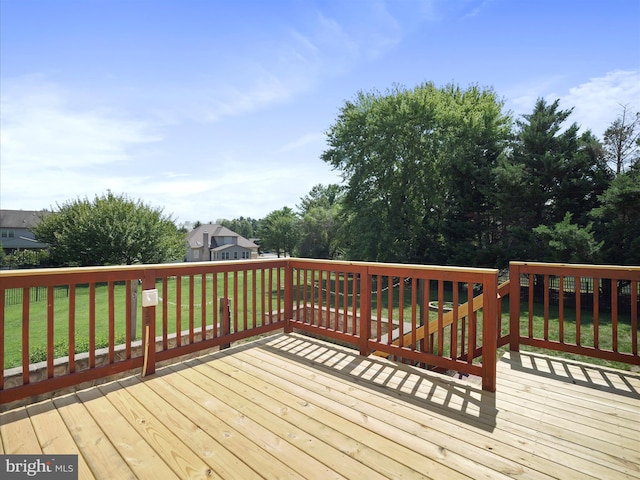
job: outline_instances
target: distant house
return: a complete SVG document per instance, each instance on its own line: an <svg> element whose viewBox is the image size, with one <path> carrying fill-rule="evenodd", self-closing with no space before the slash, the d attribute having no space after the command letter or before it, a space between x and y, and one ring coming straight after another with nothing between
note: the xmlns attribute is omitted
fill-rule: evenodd
<svg viewBox="0 0 640 480"><path fill-rule="evenodd" d="M32 250L48 248L48 244L39 242L35 240L35 236L31 230L39 221L40 217L46 211L7 210L0 210L0 242L6 254L27 249Z"/></svg>
<svg viewBox="0 0 640 480"><path fill-rule="evenodd" d="M186 261L190 262L203 261L213 261L247 259L251 259L258 258L258 245L223 226L219 224L206 224L198 227L191 231L188 236L188 245L186 257Z"/></svg>

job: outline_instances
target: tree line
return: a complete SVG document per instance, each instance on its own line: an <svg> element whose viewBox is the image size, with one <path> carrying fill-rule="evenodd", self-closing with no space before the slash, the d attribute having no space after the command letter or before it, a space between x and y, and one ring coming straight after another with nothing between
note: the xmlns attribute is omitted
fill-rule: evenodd
<svg viewBox="0 0 640 480"><path fill-rule="evenodd" d="M247 238L257 238L262 250L299 257L406 263L504 267L512 260L577 263L640 264L640 113L633 114L626 105L603 134L603 140L569 120L572 109L562 109L558 101L537 100L532 112L515 119L491 88L442 86L426 83L411 89L395 87L386 92L360 92L340 108L337 118L327 131L327 148L320 158L342 175L342 184L315 185L296 207L285 206L259 219L243 217L216 221ZM139 200L109 192L103 196L68 201L43 218L34 230L37 239L50 245L49 258L53 265L100 265L183 261L187 228L177 226L171 217Z"/></svg>
<svg viewBox="0 0 640 480"><path fill-rule="evenodd" d="M328 146L321 158L343 176L343 185L316 186L301 201L297 213L287 207L270 213L261 224L260 235L265 246L304 257L335 258L369 261L502 267L511 260L583 263L640 264L640 114L631 115L627 107L622 105L622 114L612 122L600 141L592 132L567 121L573 109L561 109L558 100L550 103L538 98L532 112L515 120L493 90L474 87L463 89L452 84L440 89L429 82L412 89L395 88L383 94L360 92L354 100L346 102L328 133Z"/></svg>

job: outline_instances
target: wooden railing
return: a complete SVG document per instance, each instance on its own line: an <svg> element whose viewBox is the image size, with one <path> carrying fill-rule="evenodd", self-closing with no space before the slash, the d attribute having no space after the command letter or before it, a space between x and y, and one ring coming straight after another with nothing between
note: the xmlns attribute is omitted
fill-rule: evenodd
<svg viewBox="0 0 640 480"><path fill-rule="evenodd" d="M593 357L630 364L640 365L640 357L638 353L638 334L640 267L553 264L510 262L510 349L515 352L523 345Z"/></svg>
<svg viewBox="0 0 640 480"><path fill-rule="evenodd" d="M134 369L142 369L143 376L153 373L158 362L210 348L228 345L232 342L285 327L285 281L286 260L183 264L1 271L0 276L0 362L5 368L0 380L0 404L80 384ZM21 289L22 305L4 305L8 291ZM47 288L47 302L30 302L30 289ZM144 293L157 291L158 305L142 306ZM68 297L61 299L56 297L53 290L62 285L68 286ZM42 353L43 361L37 363L32 357L34 350ZM107 346L99 348L101 342Z"/></svg>
<svg viewBox="0 0 640 480"><path fill-rule="evenodd" d="M293 294L293 316L286 325L289 330L295 328L356 346L364 356L374 352L382 356L392 356L397 360L434 368L481 376L484 390L495 391L495 372L498 331L497 270L396 264L331 262L292 260ZM467 309L467 299L472 299L473 309ZM494 301L476 302L484 297ZM429 330L428 336L423 333L425 324Z"/></svg>
<svg viewBox="0 0 640 480"><path fill-rule="evenodd" d="M0 272L0 362L4 367L0 382L0 403L8 403L140 368L143 376L154 373L157 363L277 330L303 331L356 347L363 355L373 354L424 367L481 376L484 390L496 390L496 347L509 344L512 351L526 345L638 364L638 300L640 267L612 267L511 263L510 281L498 286L498 270L486 269L290 259L64 269L14 270ZM502 301L509 298L510 322L502 322ZM46 301L33 302L32 289L46 290ZM10 305L4 299L20 297L20 305ZM621 329L628 333L629 338L619 339ZM146 307L141 299L152 299ZM66 296L55 294L64 288ZM158 304L152 301L157 292Z"/></svg>

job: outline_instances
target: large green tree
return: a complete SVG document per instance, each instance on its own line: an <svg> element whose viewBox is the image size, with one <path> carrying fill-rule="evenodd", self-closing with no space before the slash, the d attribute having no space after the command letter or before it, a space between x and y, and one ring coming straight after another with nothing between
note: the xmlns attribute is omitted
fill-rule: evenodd
<svg viewBox="0 0 640 480"><path fill-rule="evenodd" d="M261 249L274 251L278 256L292 254L297 243L299 234L299 218L290 207L284 207L281 209L272 211L261 221L258 232L260 239Z"/></svg>
<svg viewBox="0 0 640 480"><path fill-rule="evenodd" d="M564 221L566 213L571 213L577 226L584 228L588 225L589 213L597 204L597 196L606 189L610 176L597 141L588 131L579 136L577 124L564 125L572 110L560 110L558 99L549 105L544 99L538 99L531 114L525 115L517 123L516 139L501 160L495 171L497 182L496 195L501 232L501 264L511 260L538 260L546 256L549 245L541 241L533 230L541 225L551 227Z"/></svg>
<svg viewBox="0 0 640 480"><path fill-rule="evenodd" d="M55 264L71 266L113 265L143 263L164 263L183 259L185 254L185 238L170 217L163 214L162 210L150 206L138 200L109 192L90 200L86 198L71 200L57 206L51 214L42 217L33 231L37 239L50 245L51 261Z"/></svg>
<svg viewBox="0 0 640 480"><path fill-rule="evenodd" d="M342 212L344 223L347 256L361 260L430 263L447 261L458 249L447 246L447 242L465 244L465 254L456 261L472 264L483 263L476 254L490 241L492 170L509 132L509 117L501 113L502 104L493 91L474 87L464 90L452 85L440 89L430 82L411 89L396 87L385 94L360 92L353 101L346 102L328 133L329 148L321 155L324 161L341 171L346 184Z"/></svg>
<svg viewBox="0 0 640 480"><path fill-rule="evenodd" d="M297 247L297 255L301 257L312 258L332 259L338 257L341 251L339 239L339 233L341 222L340 217L342 194L340 186L333 184L328 185L316 184L306 196L302 197L298 208L301 219L300 224L300 234Z"/></svg>
<svg viewBox="0 0 640 480"><path fill-rule="evenodd" d="M596 222L596 230L600 233L599 237L605 242L602 254L602 260L607 263L629 265L640 265L640 161L633 166L633 167L617 176L611 183L610 187L599 197L600 205L592 211L592 215Z"/></svg>

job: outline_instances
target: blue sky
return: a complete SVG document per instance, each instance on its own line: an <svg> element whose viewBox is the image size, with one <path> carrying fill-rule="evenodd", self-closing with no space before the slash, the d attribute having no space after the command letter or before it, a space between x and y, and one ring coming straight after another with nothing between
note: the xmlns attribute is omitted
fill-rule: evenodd
<svg viewBox="0 0 640 480"><path fill-rule="evenodd" d="M315 183L339 183L339 175L319 159L326 146L324 133L335 120L341 106L362 90L383 92L396 83L410 88L430 80L440 86L450 83L492 87L515 116L530 113L536 98L560 99L561 108L575 108L570 120L600 136L625 105L640 111L640 0L420 0L372 1L60 0L0 0L0 206L4 209L43 209L76 197L92 197L110 190L161 208L179 223L245 216L260 218L286 205L294 208Z"/></svg>

